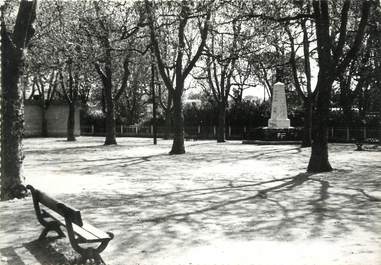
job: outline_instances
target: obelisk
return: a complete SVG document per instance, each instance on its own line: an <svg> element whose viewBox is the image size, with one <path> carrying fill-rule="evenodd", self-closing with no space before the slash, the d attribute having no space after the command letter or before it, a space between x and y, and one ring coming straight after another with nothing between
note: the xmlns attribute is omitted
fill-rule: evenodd
<svg viewBox="0 0 381 265"><path fill-rule="evenodd" d="M285 86L282 82L277 82L276 84L275 82L273 89L273 93L271 109L271 117L268 121L268 128L280 128L278 129L286 128L290 128L290 121L287 116L287 108L285 90Z"/></svg>

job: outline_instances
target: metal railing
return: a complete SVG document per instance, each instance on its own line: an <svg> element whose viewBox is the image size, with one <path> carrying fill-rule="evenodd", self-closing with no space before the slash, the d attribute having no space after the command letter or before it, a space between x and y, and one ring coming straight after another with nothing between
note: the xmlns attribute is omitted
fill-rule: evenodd
<svg viewBox="0 0 381 265"><path fill-rule="evenodd" d="M380 128L369 128L365 127L357 128L350 128L332 127L328 129L328 138L330 142L354 142L360 139L378 139L380 134ZM116 128L116 133L117 137L153 137L153 126L125 125L118 125ZM200 126L186 126L184 129L186 139L216 139L217 133L217 126ZM226 138L232 140L245 140L250 136L250 132L255 128L245 126L241 127L235 126L227 126L225 130ZM92 126L81 126L81 135L86 136L104 136L106 131L102 128L96 128ZM168 134L167 128L163 126L159 126L157 129L157 137L167 137L171 138L171 133Z"/></svg>

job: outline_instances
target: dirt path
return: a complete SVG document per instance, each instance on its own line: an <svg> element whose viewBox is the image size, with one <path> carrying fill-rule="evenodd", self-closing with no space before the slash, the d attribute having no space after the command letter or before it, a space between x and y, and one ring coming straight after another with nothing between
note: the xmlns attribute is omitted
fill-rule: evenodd
<svg viewBox="0 0 381 265"><path fill-rule="evenodd" d="M102 146L103 138L82 137L75 143L68 143L60 139L26 139L25 144L26 155L25 168L26 183L31 184L82 210L84 218L103 230L114 232L115 238L101 255L109 265L155 264L232 264L300 264L381 265L381 154L379 150L355 152L353 145L330 145L330 159L335 171L325 174L308 175L304 173L310 153L310 149L300 149L294 146L267 146L243 145L238 142L219 144L209 141L186 142L187 154L179 156L168 156L171 141L159 141L159 145L153 146L150 139L120 138L118 146L110 147ZM41 229L35 219L30 198L0 203L0 264L22 265L37 264L72 264L76 256L70 247L67 239L40 242L35 241Z"/></svg>

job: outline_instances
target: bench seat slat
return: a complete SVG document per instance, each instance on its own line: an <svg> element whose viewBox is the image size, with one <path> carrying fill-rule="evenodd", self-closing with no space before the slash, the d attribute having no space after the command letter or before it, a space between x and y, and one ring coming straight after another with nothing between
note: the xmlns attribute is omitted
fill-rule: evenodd
<svg viewBox="0 0 381 265"><path fill-rule="evenodd" d="M83 222L83 224L82 228L85 230L86 230L92 234L100 239L111 239L111 237L106 233L102 231L97 228L86 222Z"/></svg>
<svg viewBox="0 0 381 265"><path fill-rule="evenodd" d="M97 237L91 233L73 223L73 229L76 234L87 242L98 242L103 240Z"/></svg>

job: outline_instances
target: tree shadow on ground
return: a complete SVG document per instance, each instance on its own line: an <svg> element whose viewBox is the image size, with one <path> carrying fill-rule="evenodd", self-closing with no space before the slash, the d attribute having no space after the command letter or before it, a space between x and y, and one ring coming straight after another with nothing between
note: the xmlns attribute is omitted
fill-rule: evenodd
<svg viewBox="0 0 381 265"><path fill-rule="evenodd" d="M192 149L184 155L180 156L172 156L165 152L161 152L150 155L143 154L139 155L129 155L127 147L119 146L119 152L113 156L112 155L97 157L91 155L96 152L103 153L102 149L93 149L87 146L86 154L78 158L78 153L86 151L79 148L73 153L74 149L56 149L52 152L49 152L49 156L45 156L39 160L49 166L58 166L60 171L69 171L82 174L119 172L120 173L133 172L135 169L139 171L153 171L160 172L165 164L167 170L187 171L190 165L195 168L208 163L214 163L223 164L234 163L238 161L248 161L254 159L260 161L268 160L279 155L281 153L298 153L301 148L295 147L284 147L283 149L275 148L268 148L264 150L247 152L247 149L237 150L233 156L227 156L222 152L217 150L213 152L207 150L202 152L194 153ZM202 144L205 149L208 143Z"/></svg>
<svg viewBox="0 0 381 265"><path fill-rule="evenodd" d="M366 180L350 179L350 173L344 178L347 183L343 186L340 179L342 172L336 172L329 180L318 174L301 173L294 176L266 181L238 184L231 182L225 186L194 189L180 189L176 191L163 193L156 190L148 190L143 194L129 195L123 194L103 195L103 200L96 203L89 203L91 195L87 194L88 199L81 197L80 208L86 209L87 216L91 219L97 220L101 225L108 226L110 231L114 231L116 235L116 247L119 251L136 248L148 254L175 247L182 247L212 240L214 235L221 235L233 239L241 239L252 240L256 238L265 238L284 241L295 240L301 236L306 239L323 238L330 240L359 228L376 233L380 230L378 219L380 215L380 204L374 197L352 188L364 186L368 191L370 187L366 187ZM372 179L372 186L377 186L381 181ZM100 213L108 218L99 218Z"/></svg>
<svg viewBox="0 0 381 265"><path fill-rule="evenodd" d="M83 262L79 254L74 251L68 247L68 239L56 237L49 237L42 240L35 240L30 242L22 245L38 260L39 264L45 265L49 264L60 265L86 265L99 264L92 260L88 260L87 262Z"/></svg>
<svg viewBox="0 0 381 265"><path fill-rule="evenodd" d="M154 189L148 190L143 194L100 194L90 193L72 196L62 195L57 197L82 210L84 218L103 230L115 232L115 238L105 252L105 261L124 255L144 257L170 249L200 245L212 241L217 237L223 236L231 239L252 240L264 238L275 240L287 241L300 238L300 230L306 239L324 238L333 240L355 229L362 228L369 231L379 232L380 205L377 197L370 194L371 187L378 187L380 180L364 177L360 179L353 178L353 172L340 170L333 172L328 179L325 175L301 173L294 176L263 181L244 182L232 181L224 186L220 185L210 187L189 189L183 187L172 192L164 192ZM59 243L31 241L22 245L30 251L41 264L75 264L76 260L72 255L69 242L63 238ZM34 217L32 203L25 200L25 206L20 208L19 222L26 224ZM3 248L0 253L10 255L12 248ZM15 257L13 265L24 265ZM38 232L34 232L33 237L38 236ZM342 181L347 182L343 186ZM40 228L36 222L36 228Z"/></svg>
<svg viewBox="0 0 381 265"><path fill-rule="evenodd" d="M361 244L381 242L381 209L377 191L381 190L381 165L365 152L355 152L352 145L330 145L331 162L338 170L322 174L297 173L304 169L308 160L308 150L285 146L247 146L227 143L223 145L198 145L196 150L190 146L187 154L180 156L170 156L160 148L149 152L136 152L129 154L129 148L107 149L106 153L99 152L93 159L90 151L73 155L73 151L44 156L49 159L41 168L47 166L50 174L56 176L49 166L53 165L56 171L72 174L79 179L89 173L89 181L81 184L91 188L78 192L63 189L56 197L81 210L83 218L102 230L114 232L115 236L104 253L105 260L113 260L113 264L122 264L131 257L142 259L158 253L162 254L172 250L208 244L213 244L214 240L221 239L254 241L263 239L278 241L309 240L320 239L333 241L356 232L362 232ZM29 207L18 208L20 223L27 224L26 215L33 219L31 201ZM4 222L0 219L0 224L13 222L10 208ZM100 176L94 186L92 177ZM42 158L40 154L33 158L37 161ZM57 180L67 176L57 174ZM26 169L32 169L34 164L30 163ZM69 162L59 165L58 161ZM66 241L66 249L71 245ZM92 188L100 185L99 189ZM94 160L89 162L83 159Z"/></svg>
<svg viewBox="0 0 381 265"><path fill-rule="evenodd" d="M36 240L26 243L22 244L36 259L40 264L71 264L72 262L61 252L59 252L59 248L54 247L54 245L57 246L57 244L55 244L58 239L57 237L50 237L52 238L47 238L43 240Z"/></svg>
<svg viewBox="0 0 381 265"><path fill-rule="evenodd" d="M43 240L34 240L27 243L22 243L14 246L10 246L5 248L0 249L0 253L2 257L2 260L7 260L7 263L13 265L24 265L35 264L36 260L40 264L46 265L51 264L59 265L62 264L71 264L72 262L66 258L64 254L60 253L57 249L51 245L57 238L50 238ZM27 250L28 255L32 255L32 260L24 255Z"/></svg>
<svg viewBox="0 0 381 265"><path fill-rule="evenodd" d="M248 196L231 200L214 203L210 206L192 211L187 211L180 213L175 213L163 216L152 218L147 219L143 219L142 222L154 222L156 223L168 221L171 219L181 220L186 218L192 215L199 214L209 211L217 210L220 208L243 202L261 198L262 199L267 198L267 194L271 192L275 192L284 188L290 190L295 187L301 185L308 180L311 174L307 173L301 173L294 177L279 179L281 180L275 180L252 184L243 185L235 188L249 187L257 186L270 183L281 182L280 184L267 188L261 189L255 192L255 194ZM232 189L236 187L231 185L228 189ZM204 195L209 193L203 193L201 194L195 194L198 195ZM215 193L217 191L215 189L211 192ZM195 202L198 200L192 200Z"/></svg>
<svg viewBox="0 0 381 265"><path fill-rule="evenodd" d="M75 143L70 143L62 142L62 139L33 139L34 144L26 148L25 151L27 162L30 157L36 162L43 163L47 166L57 167L57 170L88 174L95 172L99 173L120 172L125 172L127 168L133 170L142 164L152 160L153 163L144 166L151 170L151 166L160 167L164 163L171 167L173 164L176 167L182 163L186 163L191 160L193 164L198 163L233 163L239 160L246 160L255 159L260 160L267 159L279 155L280 152L299 152L300 148L292 146L277 147L267 146L263 147L259 150L251 150L251 147L242 145L237 142L228 142L218 146L217 151L209 148L217 144L213 141L202 141L195 143L187 144L187 154L180 156L170 156L168 153L170 146L170 141L165 141L162 145L154 146L149 142L134 139L123 141L119 145L111 146L104 146L100 140L94 141L85 138ZM143 152L130 154L130 150L136 150L142 147L149 147L153 148L153 152ZM233 156L227 156L223 153L225 148L230 148L231 146L238 147ZM163 152L162 148L168 146L168 150ZM39 143L37 140L45 141L47 143Z"/></svg>
<svg viewBox="0 0 381 265"><path fill-rule="evenodd" d="M7 261L7 264L18 265L25 265L25 264L16 252L14 247L8 246L10 247L1 248L0 251L0 255L2 258L2 262L6 261ZM4 263L0 263L2 264Z"/></svg>
<svg viewBox="0 0 381 265"><path fill-rule="evenodd" d="M7 260L8 265L29 265L33 264L50 265L86 265L97 264L93 261L88 261L85 263L81 261L80 255L76 253L67 246L68 242L64 242L64 239L60 239L57 237L50 237L42 240L37 239L26 243L22 243L16 246L11 246L4 248L0 249L0 254L3 260ZM24 252L27 252L27 255L32 255L32 259L25 256Z"/></svg>

